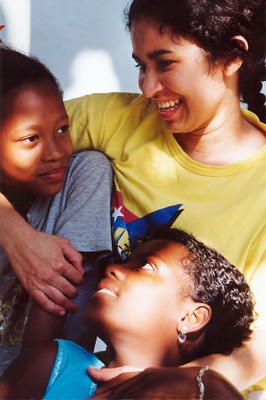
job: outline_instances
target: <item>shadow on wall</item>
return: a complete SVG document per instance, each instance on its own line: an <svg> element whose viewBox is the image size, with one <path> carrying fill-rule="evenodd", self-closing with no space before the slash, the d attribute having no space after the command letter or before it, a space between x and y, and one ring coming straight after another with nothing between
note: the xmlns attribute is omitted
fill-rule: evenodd
<svg viewBox="0 0 266 400"><path fill-rule="evenodd" d="M83 49L76 56L69 68L69 75L71 82L69 86L64 91L64 98L68 99L84 94L96 92L103 92L120 91L120 86L118 77L116 74L110 53L103 50L93 50Z"/></svg>
<svg viewBox="0 0 266 400"><path fill-rule="evenodd" d="M129 0L56 0L40 0L31 2L31 52L45 62L58 78L65 92L65 98L77 97L86 93L112 91L139 91L137 84L137 72L131 57L131 48L130 37L125 28L123 18L123 12Z"/></svg>

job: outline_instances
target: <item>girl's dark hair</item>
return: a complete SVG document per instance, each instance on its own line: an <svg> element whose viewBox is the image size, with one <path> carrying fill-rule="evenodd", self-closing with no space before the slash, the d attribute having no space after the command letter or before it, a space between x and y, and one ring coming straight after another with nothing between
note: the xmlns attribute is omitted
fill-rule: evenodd
<svg viewBox="0 0 266 400"><path fill-rule="evenodd" d="M207 325L203 328L204 337L200 344L192 350L193 354L185 354L186 350L184 346L184 353L183 357L185 362L205 355L217 353L230 354L235 347L239 347L244 340L248 339L252 332L250 325L255 320L254 303L253 296L245 279L239 270L215 250L196 240L194 236L181 230L170 228L153 232L145 241L155 239L159 239L169 242L180 243L184 248L184 256L180 262L185 272L189 277L191 282L191 286L185 295L189 296L194 302L201 302L210 306L212 310L212 315L210 320Z"/></svg>
<svg viewBox="0 0 266 400"><path fill-rule="evenodd" d="M139 0L133 0L129 8L125 10L126 25L130 31L133 23L143 18L152 21L162 33L165 28L171 30L175 35L190 38L196 41L198 45L206 51L209 63L212 64L218 60L228 63L237 57L242 57L243 63L239 72L239 89L241 100L248 104L248 109L256 113L262 122L266 122L265 95L261 91L263 82L266 78L265 58L266 46L266 35L265 0ZM249 48L247 52L234 38L236 35L241 35L247 40Z"/></svg>
<svg viewBox="0 0 266 400"><path fill-rule="evenodd" d="M29 55L24 54L8 46L0 46L0 83L1 111L2 115L6 95L14 95L24 88L35 83L42 81L48 81L53 84L63 98L63 92L58 81L45 65L37 58Z"/></svg>

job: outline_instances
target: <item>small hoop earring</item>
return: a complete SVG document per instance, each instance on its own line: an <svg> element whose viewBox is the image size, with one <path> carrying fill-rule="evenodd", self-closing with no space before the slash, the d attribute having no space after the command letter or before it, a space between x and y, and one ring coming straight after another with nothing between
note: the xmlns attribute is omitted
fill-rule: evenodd
<svg viewBox="0 0 266 400"><path fill-rule="evenodd" d="M178 335L178 339L179 343L183 344L186 340L187 336L186 335L186 329L184 326L181 328L181 332Z"/></svg>

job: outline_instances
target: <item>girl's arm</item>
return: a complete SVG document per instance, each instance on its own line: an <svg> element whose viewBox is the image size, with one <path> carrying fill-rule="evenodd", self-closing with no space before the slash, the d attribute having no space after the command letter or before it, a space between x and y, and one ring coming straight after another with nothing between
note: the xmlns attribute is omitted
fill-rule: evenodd
<svg viewBox="0 0 266 400"><path fill-rule="evenodd" d="M41 343L48 343L52 342L56 338L60 338L62 333L65 319L65 317L57 316L47 312L40 307L33 299L32 301L31 308L23 337L22 344L22 350L28 351L28 349Z"/></svg>
<svg viewBox="0 0 266 400"><path fill-rule="evenodd" d="M4 373L0 379L0 396L1 400L20 399L26 400L31 399L37 400L43 398L55 360L57 352L57 342L45 342L30 346L22 350L20 354Z"/></svg>
<svg viewBox="0 0 266 400"><path fill-rule="evenodd" d="M82 258L69 241L63 238L37 231L30 226L14 209L4 196L0 192L0 243L7 255L14 271L24 287L41 306L48 311L58 315L64 315L66 310L76 311L76 306L68 299L77 295L77 290L76 286L82 281Z"/></svg>
<svg viewBox="0 0 266 400"><path fill-rule="evenodd" d="M55 337L60 337L62 330L65 318L53 315L45 311L33 300L31 306L29 317L24 334L21 353L7 369L0 379L0 400L15 399L42 399L46 389L55 360L57 352L57 343L52 341Z"/></svg>
<svg viewBox="0 0 266 400"><path fill-rule="evenodd" d="M57 316L47 312L41 308L37 302L32 299L31 307L23 338L21 353L9 367L0 380L0 400L13 399L42 399L46 389L56 356L57 350L57 343L52 339L60 338L64 327L65 317ZM106 264L105 258L110 252L99 252L97 253L82 253L84 262L94 263L100 273L101 268ZM90 334L87 339L90 340Z"/></svg>

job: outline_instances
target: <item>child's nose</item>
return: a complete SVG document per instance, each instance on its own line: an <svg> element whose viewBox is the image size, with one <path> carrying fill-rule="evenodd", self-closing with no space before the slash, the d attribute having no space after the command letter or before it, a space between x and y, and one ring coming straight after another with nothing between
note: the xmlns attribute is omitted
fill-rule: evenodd
<svg viewBox="0 0 266 400"><path fill-rule="evenodd" d="M126 276L126 274L125 270L122 265L116 264L111 264L105 269L105 273L107 276L110 275L116 279L119 280L124 280Z"/></svg>
<svg viewBox="0 0 266 400"><path fill-rule="evenodd" d="M55 140L51 139L46 141L44 150L43 154L43 158L46 160L57 160L61 158L65 155L63 147Z"/></svg>

